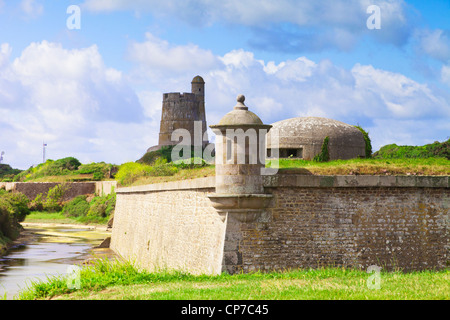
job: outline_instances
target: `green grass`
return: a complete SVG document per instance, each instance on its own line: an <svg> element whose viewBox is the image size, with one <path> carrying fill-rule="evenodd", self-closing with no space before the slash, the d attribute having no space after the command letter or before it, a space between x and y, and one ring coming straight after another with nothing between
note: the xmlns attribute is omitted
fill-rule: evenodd
<svg viewBox="0 0 450 320"><path fill-rule="evenodd" d="M448 300L450 296L450 271L428 271L407 273L397 272L380 272L380 289L369 289L366 283L371 275L363 270L340 268L325 268L305 270L293 270L282 272L241 274L231 275L225 273L217 276L202 275L198 276L177 272L162 272L152 273L138 270L132 263L114 260L98 259L91 265L83 267L79 275L81 289L68 289L67 280L64 276L53 277L46 282L35 282L29 289L20 293L19 299L87 299L91 300L100 299L104 300L127 299L140 300L144 299L155 300L159 299L168 300L174 299L181 300L228 300L247 300L262 299L266 300L315 299L363 300L368 299L384 300L427 299L439 299Z"/></svg>
<svg viewBox="0 0 450 320"><path fill-rule="evenodd" d="M278 165L275 165L273 161L266 161L266 166L277 167L281 169L288 169L301 168L307 172L318 175L347 175L351 174L372 175L450 175L450 160L443 158L407 158L403 159L363 159L335 160L327 162L318 162L299 159L280 159ZM284 171L289 172L289 170Z"/></svg>
<svg viewBox="0 0 450 320"><path fill-rule="evenodd" d="M71 220L73 220L66 217L60 212L47 212L33 211L25 218L25 222L44 221L54 221Z"/></svg>
<svg viewBox="0 0 450 320"><path fill-rule="evenodd" d="M336 160L325 162L321 162L299 159L280 159L277 166L274 161L266 160L266 167L276 167L283 169L283 173L295 173L321 175L351 175L355 174L364 175L450 175L450 160L443 158L410 158L406 159L362 159ZM181 169L171 175L149 176L145 174L137 174L131 182L122 186L140 185L182 180L211 176L215 176L215 166L211 165L207 165L199 168Z"/></svg>
<svg viewBox="0 0 450 320"><path fill-rule="evenodd" d="M90 221L84 217L72 217L70 218L63 215L62 212L45 212L33 211L25 218L24 223L48 223L71 224L106 224L109 218L109 217L102 220L94 221Z"/></svg>

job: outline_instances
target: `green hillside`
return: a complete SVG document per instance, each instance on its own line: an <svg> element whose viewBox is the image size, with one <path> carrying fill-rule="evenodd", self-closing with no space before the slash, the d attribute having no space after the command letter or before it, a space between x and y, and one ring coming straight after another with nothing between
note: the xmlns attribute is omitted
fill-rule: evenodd
<svg viewBox="0 0 450 320"><path fill-rule="evenodd" d="M36 166L23 171L13 176L12 181L23 182L37 182L41 181L56 182L72 181L95 180L111 179L117 170L117 166L103 162L86 164L81 164L79 160L73 157L67 157L56 160L49 160Z"/></svg>
<svg viewBox="0 0 450 320"><path fill-rule="evenodd" d="M386 159L399 158L437 158L435 157L445 158L450 160L450 138L446 141L441 143L437 141L433 143L422 146L399 146L395 144L392 144L384 146L378 151L373 154L374 158Z"/></svg>
<svg viewBox="0 0 450 320"><path fill-rule="evenodd" d="M15 175L19 174L22 170L17 169L13 169L10 165L6 164L0 164L0 180L5 179L12 179Z"/></svg>

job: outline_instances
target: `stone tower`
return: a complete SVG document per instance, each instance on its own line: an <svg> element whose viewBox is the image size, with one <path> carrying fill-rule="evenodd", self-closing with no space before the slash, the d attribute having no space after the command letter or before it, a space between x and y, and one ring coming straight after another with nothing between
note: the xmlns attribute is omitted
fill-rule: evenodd
<svg viewBox="0 0 450 320"><path fill-rule="evenodd" d="M190 133L192 146L194 141L201 142L203 148L208 144L206 116L205 113L205 82L201 76L195 76L191 83L191 93L163 93L162 110L158 145L150 148L146 151L148 152L157 150L164 146L178 145L180 140L172 141L172 133L178 129L185 129Z"/></svg>

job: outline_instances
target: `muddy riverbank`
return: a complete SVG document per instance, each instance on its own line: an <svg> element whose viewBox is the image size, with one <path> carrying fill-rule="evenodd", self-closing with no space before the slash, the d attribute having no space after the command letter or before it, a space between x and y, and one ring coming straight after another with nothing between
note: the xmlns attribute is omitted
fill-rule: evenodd
<svg viewBox="0 0 450 320"><path fill-rule="evenodd" d="M98 248L110 235L110 230L105 226L70 225L66 224L44 223L22 223L24 228L19 238L9 244L8 252L0 257L0 298L11 299L31 281L44 280L49 276L58 275L67 273L68 267L76 265L82 266L100 258L118 258L110 248Z"/></svg>

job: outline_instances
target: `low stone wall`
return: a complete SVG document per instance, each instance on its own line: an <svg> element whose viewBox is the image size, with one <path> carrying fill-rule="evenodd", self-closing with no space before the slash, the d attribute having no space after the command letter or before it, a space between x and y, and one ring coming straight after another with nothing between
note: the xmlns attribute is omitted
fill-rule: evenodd
<svg viewBox="0 0 450 320"><path fill-rule="evenodd" d="M216 274L223 270L233 273L237 272L281 270L288 268L313 268L328 265L366 268L371 265L377 265L386 270L400 268L404 270L443 269L449 265L449 234L448 230L450 201L449 177L397 176L335 176L276 175L265 177L265 192L273 195L270 205L255 221L247 222L237 221L231 216L220 216L213 207L207 195L215 192L215 177L193 180L117 189L117 202L111 242L112 249L126 258L133 259L144 267L153 270L157 268L180 269L195 273L209 273Z"/></svg>
<svg viewBox="0 0 450 320"><path fill-rule="evenodd" d="M109 195L110 194L114 192L117 187L117 181L96 181L95 184L95 194L101 196Z"/></svg>
<svg viewBox="0 0 450 320"><path fill-rule="evenodd" d="M117 183L116 181L101 181L97 182L77 182L69 183L69 188L65 194L63 200L66 201L80 195L92 194L103 195L109 194L115 190ZM47 191L60 183L41 182L39 183L29 182L0 182L0 188L4 188L8 191L17 191L23 193L31 200L35 199L37 195L41 193L44 194L48 192Z"/></svg>

